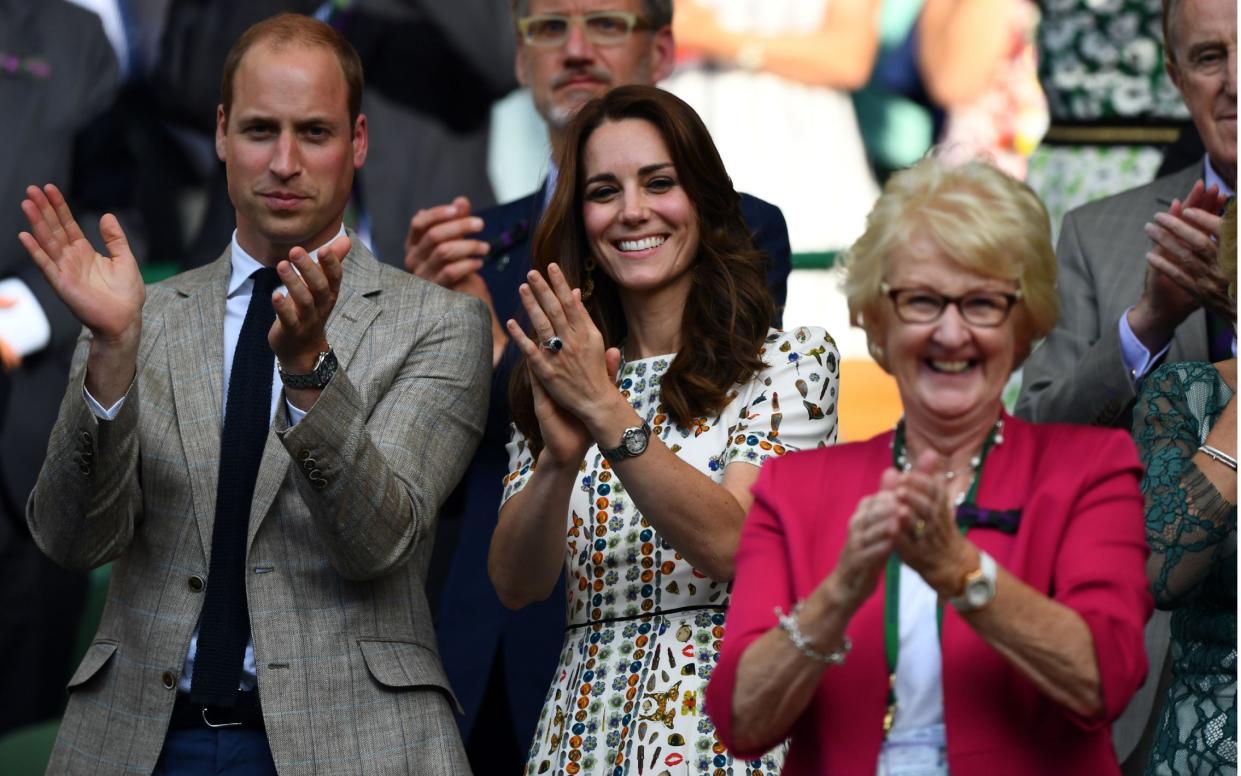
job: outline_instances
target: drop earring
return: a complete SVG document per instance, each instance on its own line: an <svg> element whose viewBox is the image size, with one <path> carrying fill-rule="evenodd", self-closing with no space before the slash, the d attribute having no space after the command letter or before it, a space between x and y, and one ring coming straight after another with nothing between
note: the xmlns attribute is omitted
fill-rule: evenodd
<svg viewBox="0 0 1241 776"><path fill-rule="evenodd" d="M593 293L594 288L593 273L596 267L596 262L593 255L588 255L585 261L585 280L582 287L581 297L583 302L587 301Z"/></svg>

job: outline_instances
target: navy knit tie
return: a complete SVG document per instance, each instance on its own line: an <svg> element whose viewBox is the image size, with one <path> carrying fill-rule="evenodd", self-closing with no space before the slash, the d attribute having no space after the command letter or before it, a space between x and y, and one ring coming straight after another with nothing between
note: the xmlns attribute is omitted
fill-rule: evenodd
<svg viewBox="0 0 1241 776"><path fill-rule="evenodd" d="M248 521L258 471L270 424L270 408L274 354L267 341L275 316L270 296L279 283L275 269L263 267L252 274L254 286L232 363L221 443L217 496L206 598L202 612L190 693L194 703L216 706L233 706L238 691L250 629L244 570Z"/></svg>

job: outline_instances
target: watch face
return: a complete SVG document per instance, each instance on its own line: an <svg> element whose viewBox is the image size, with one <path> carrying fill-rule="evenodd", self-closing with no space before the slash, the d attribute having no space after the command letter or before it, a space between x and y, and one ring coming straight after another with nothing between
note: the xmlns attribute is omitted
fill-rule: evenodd
<svg viewBox="0 0 1241 776"><path fill-rule="evenodd" d="M991 597L991 589L986 579L980 578L971 581L967 587L965 594L965 598L970 607L975 608L981 607L988 603Z"/></svg>
<svg viewBox="0 0 1241 776"><path fill-rule="evenodd" d="M624 444L627 451L633 455L637 455L644 451L647 445L647 437L640 429L625 433Z"/></svg>

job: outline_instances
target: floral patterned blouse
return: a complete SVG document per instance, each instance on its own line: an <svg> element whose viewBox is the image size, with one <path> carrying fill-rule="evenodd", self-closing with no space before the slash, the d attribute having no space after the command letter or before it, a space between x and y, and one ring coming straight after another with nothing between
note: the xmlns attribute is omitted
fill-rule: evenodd
<svg viewBox="0 0 1241 776"><path fill-rule="evenodd" d="M663 773L753 776L780 773L783 747L751 762L735 762L717 738L702 706L704 688L718 658L731 584L712 580L691 566L646 520L596 446L585 455L566 519L567 629L558 668L541 713L526 770L528 774L614 774ZM671 422L660 404L660 382L674 356L652 357L622 364L617 387L665 445L719 484L728 465L739 463L758 466L769 457L834 443L840 358L834 342L823 328L805 327L785 332L771 330L760 354L768 366L751 380L735 387L735 397L718 416L696 419L685 428ZM525 485L534 466L526 441L516 430L508 447L511 473L504 480L505 501Z"/></svg>

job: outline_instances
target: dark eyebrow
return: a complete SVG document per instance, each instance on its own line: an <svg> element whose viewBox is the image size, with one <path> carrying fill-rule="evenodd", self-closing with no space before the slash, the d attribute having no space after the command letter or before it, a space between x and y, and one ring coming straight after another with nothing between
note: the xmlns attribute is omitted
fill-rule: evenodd
<svg viewBox="0 0 1241 776"><path fill-rule="evenodd" d="M609 172L605 172L594 175L588 178L585 182L586 186L596 182L608 181L613 182L617 180L615 175Z"/></svg>
<svg viewBox="0 0 1241 776"><path fill-rule="evenodd" d="M248 114L237 116L237 123L242 126L258 124L279 125L281 121L273 117L261 114ZM326 116L312 116L295 121L294 125L298 130L319 126L332 127L333 123L332 119Z"/></svg>
<svg viewBox="0 0 1241 776"><path fill-rule="evenodd" d="M662 162L641 167L638 171L640 176L646 176L666 168L674 167L671 162ZM589 185L595 182L605 181L616 181L617 177L612 172L604 172L590 177L585 181L585 185Z"/></svg>
<svg viewBox="0 0 1241 776"><path fill-rule="evenodd" d="M1211 40L1209 41L1204 41L1193 44L1187 54L1188 58L1192 60L1203 54L1213 50L1226 49L1226 44L1221 40Z"/></svg>

